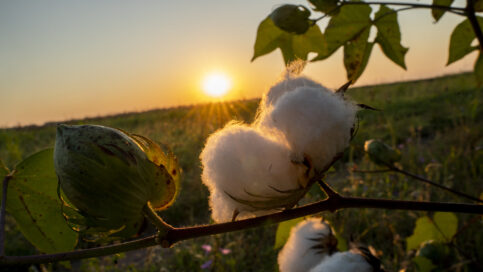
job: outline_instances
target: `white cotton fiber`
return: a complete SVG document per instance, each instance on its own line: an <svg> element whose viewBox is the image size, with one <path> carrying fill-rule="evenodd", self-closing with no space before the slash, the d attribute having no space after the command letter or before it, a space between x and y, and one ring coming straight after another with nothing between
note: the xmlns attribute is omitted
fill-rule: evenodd
<svg viewBox="0 0 483 272"><path fill-rule="evenodd" d="M274 105L279 98L284 94L292 91L299 87L310 87L323 88L323 86L316 82L306 77L300 76L295 76L287 72L283 80L279 82L270 88L268 92L263 96L260 111L263 108L267 109Z"/></svg>
<svg viewBox="0 0 483 272"><path fill-rule="evenodd" d="M336 253L326 258L319 264L309 271L312 272L330 272L334 271L341 272L370 272L374 271L373 267L368 263L364 257L359 254L349 251Z"/></svg>
<svg viewBox="0 0 483 272"><path fill-rule="evenodd" d="M274 105L265 112L261 112L257 121L257 126L261 129L269 131L279 131L278 135L283 135L294 153L295 157L299 160L303 160L304 154L309 156L317 170L322 170L330 163L337 154L341 152L348 146L351 136L351 129L354 125L356 108L352 103L345 100L340 96L323 87L299 87L292 91L284 94L278 99Z"/></svg>
<svg viewBox="0 0 483 272"><path fill-rule="evenodd" d="M324 245L325 238L332 235L332 231L329 225L320 218L312 218L301 222L291 229L289 238L278 256L279 272L306 272L319 263L330 254L333 249L327 248L312 248L316 246ZM319 241L314 241L310 239L319 239ZM329 248L332 245L328 245Z"/></svg>
<svg viewBox="0 0 483 272"><path fill-rule="evenodd" d="M282 196L279 192L269 187L271 186L279 190L290 190L299 188L298 179L302 170L290 161L290 151L284 143L263 135L260 131L246 125L231 123L210 136L200 156L203 168L202 181L210 189L210 204L212 211L212 217L216 222L231 221L235 209L241 212L237 219L274 212L274 210L260 210L234 200L228 195L244 200L253 201L268 200L252 195L271 196Z"/></svg>

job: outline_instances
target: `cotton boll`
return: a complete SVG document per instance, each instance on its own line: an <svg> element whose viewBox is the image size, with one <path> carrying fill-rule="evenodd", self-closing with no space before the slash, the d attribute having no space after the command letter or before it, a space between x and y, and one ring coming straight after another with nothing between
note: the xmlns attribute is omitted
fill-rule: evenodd
<svg viewBox="0 0 483 272"><path fill-rule="evenodd" d="M290 161L290 151L286 145L276 139L264 136L260 131L245 125L232 123L210 136L200 156L203 167L202 181L210 189L210 203L213 219L218 222L231 220L235 210L241 213L239 218L265 214L273 212L275 208L279 208L276 201L267 209L267 202L255 206L240 200L257 202L270 200L270 197L285 197L286 195L275 190L292 190L300 188L299 177L303 169Z"/></svg>
<svg viewBox="0 0 483 272"><path fill-rule="evenodd" d="M321 220L321 218L312 218L301 222L291 229L289 238L278 256L278 261L280 272L304 272L308 271L322 260L331 254L336 250L337 241L329 224Z"/></svg>
<svg viewBox="0 0 483 272"><path fill-rule="evenodd" d="M316 266L309 271L312 272L330 272L334 271L343 272L371 272L375 271L372 266L368 263L364 257L359 254L354 253L350 251L343 252L338 252L326 258L322 261Z"/></svg>
<svg viewBox="0 0 483 272"><path fill-rule="evenodd" d="M257 126L268 131L276 129L283 134L291 148L295 154L297 160L303 160L305 155L309 156L313 164L317 170L323 170L333 159L336 155L344 150L348 146L351 136L351 130L354 124L356 109L355 105L329 90L322 87L298 87L294 91L286 93L280 97L269 112L260 116Z"/></svg>
<svg viewBox="0 0 483 272"><path fill-rule="evenodd" d="M274 85L270 89L267 93L263 98L261 104L264 109L267 109L274 105L279 98L284 94L288 92L294 91L297 87L310 87L323 88L323 86L316 82L306 77L300 76L295 76L288 72L287 73L283 80Z"/></svg>

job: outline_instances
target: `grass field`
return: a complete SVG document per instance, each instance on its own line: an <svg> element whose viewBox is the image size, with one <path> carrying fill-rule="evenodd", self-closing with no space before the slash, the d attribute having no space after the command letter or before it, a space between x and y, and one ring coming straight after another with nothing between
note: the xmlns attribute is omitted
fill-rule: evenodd
<svg viewBox="0 0 483 272"><path fill-rule="evenodd" d="M349 90L347 95L359 103L365 103L383 111L362 111L359 115L359 131L342 159L336 165L326 181L345 195L412 200L452 201L465 202L465 200L401 175L392 173L372 174L353 173L347 170L355 166L359 169L373 170L377 168L363 153L364 140L378 138L401 150L403 155L401 166L408 171L428 177L436 182L474 196L479 196L483 191L483 88L476 86L472 74L461 74L440 78L357 88ZM170 147L178 157L183 170L181 192L174 206L161 214L166 221L175 226L185 226L211 223L207 200L208 190L201 184L199 156L207 136L233 119L250 123L255 115L259 100L248 100L173 108L66 122L70 124L98 124L120 128L129 132L143 135ZM87 271L124 271L129 268L133 271L199 271L201 265L210 260L214 262L206 271L277 271L277 250L273 249L276 225L245 231L207 237L183 242L170 249L152 248L104 258L73 262L72 267ZM398 271L403 268L414 269L410 261L415 252L406 252L405 238L411 235L417 218L427 213L422 212L392 211L369 209L351 209L332 213L323 213L342 237L371 245L380 252L383 263L388 271ZM55 123L39 127L0 129L0 157L10 168L31 153L53 146L55 139ZM483 271L483 225L481 218L465 214L458 214L460 232L451 244L455 257L446 268L455 271ZM16 229L12 218L8 218L7 254L14 255L36 253ZM302 202L307 203L321 199L325 196L314 186ZM212 249L209 253L202 249L201 245L210 245ZM63 265L53 265L50 269L63 270ZM230 253L223 255L220 248L231 249ZM149 227L144 234L150 234L155 230Z"/></svg>

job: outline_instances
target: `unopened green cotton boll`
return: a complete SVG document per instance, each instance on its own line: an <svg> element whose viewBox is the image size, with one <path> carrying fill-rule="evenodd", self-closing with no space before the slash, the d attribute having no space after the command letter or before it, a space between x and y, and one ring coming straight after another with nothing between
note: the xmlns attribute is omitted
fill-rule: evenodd
<svg viewBox="0 0 483 272"><path fill-rule="evenodd" d="M242 124L230 123L222 129L209 136L200 157L203 167L202 180L211 192L209 201L212 212L212 218L217 222L231 221L235 211L239 212L238 219L270 213L283 208L283 201L291 200L291 194L278 192L298 189L305 184L300 178L305 168L291 162L290 157L290 151L286 145L275 138L270 138L254 128ZM302 195L292 201L298 201Z"/></svg>
<svg viewBox="0 0 483 272"><path fill-rule="evenodd" d="M165 209L173 202L178 190L179 178L179 171L175 158L164 154L158 145L146 138L136 135L131 135L120 130L102 126L90 125L74 126L58 125L54 155L54 163L60 186L68 200L85 219L83 223L85 227L113 233L117 232L126 237L135 234L139 228L143 218L142 208L149 201L154 209Z"/></svg>
<svg viewBox="0 0 483 272"><path fill-rule="evenodd" d="M336 251L337 241L329 224L320 218L310 218L299 223L291 229L289 237L286 243L278 255L279 272L304 272L308 271L315 266L322 260L328 257Z"/></svg>
<svg viewBox="0 0 483 272"><path fill-rule="evenodd" d="M401 155L400 151L391 147L379 140L372 139L365 141L364 148L369 156L370 160L379 165L393 164L401 159Z"/></svg>
<svg viewBox="0 0 483 272"><path fill-rule="evenodd" d="M310 270L310 272L328 272L332 271L343 272L371 272L380 271L373 268L362 255L356 253L351 251L346 251L344 252L338 252L322 260L320 263Z"/></svg>
<svg viewBox="0 0 483 272"><path fill-rule="evenodd" d="M356 108L354 104L329 90L323 87L301 86L292 91L286 92L278 98L272 107L266 109L266 112L260 113L257 123L259 128L284 137L294 153L296 160L302 161L306 157L310 158L313 165L317 170L323 170L332 162L334 158L348 146L351 138L351 131L354 125L355 120Z"/></svg>
<svg viewBox="0 0 483 272"><path fill-rule="evenodd" d="M274 10L269 16L277 27L288 32L297 34L301 34L305 33L313 22L309 20L310 12L306 7L299 5L293 5L287 4L279 7Z"/></svg>

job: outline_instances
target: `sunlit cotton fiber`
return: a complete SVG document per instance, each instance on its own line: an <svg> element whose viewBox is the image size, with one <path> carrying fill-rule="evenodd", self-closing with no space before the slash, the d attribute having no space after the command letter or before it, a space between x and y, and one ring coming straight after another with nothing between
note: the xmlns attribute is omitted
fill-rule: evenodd
<svg viewBox="0 0 483 272"><path fill-rule="evenodd" d="M230 195L238 199L253 201L267 200L271 196L285 196L275 190L290 190L299 188L298 179L302 170L290 161L290 151L284 143L278 141L274 138L269 138L254 128L242 124L230 123L222 129L210 135L200 156L203 167L202 181L210 189L210 204L212 211L212 217L216 222L230 221L235 210L240 212L238 219L256 215L266 214L275 211L255 208L249 205L243 204L233 199Z"/></svg>
<svg viewBox="0 0 483 272"><path fill-rule="evenodd" d="M310 87L306 86L297 88L293 91L283 94L267 112L259 114L259 119L257 122L257 127L270 131L278 131L278 136L283 135L290 146L297 160L304 160L304 155L308 155L316 169L323 170L333 159L336 155L344 150L348 146L351 136L351 130L354 124L356 109L355 105L342 97L323 87Z"/></svg>
<svg viewBox="0 0 483 272"><path fill-rule="evenodd" d="M341 272L371 272L375 269L368 263L364 257L359 254L349 251L343 252L338 252L326 258L316 266L309 272L330 272L334 271Z"/></svg>
<svg viewBox="0 0 483 272"><path fill-rule="evenodd" d="M290 74L292 73L287 72L282 81L279 82L270 88L268 92L263 96L262 100L261 107L267 109L275 104L278 99L284 94L292 91L299 87L312 87L323 88L323 86L316 82L306 77L302 76L297 76Z"/></svg>
<svg viewBox="0 0 483 272"><path fill-rule="evenodd" d="M278 256L279 272L306 272L319 263L331 253L331 245L326 246L325 242L327 237L333 234L328 223L322 221L321 218L310 218L299 223L291 230L289 238ZM317 247L322 245L324 248ZM313 239L319 240L315 242Z"/></svg>

